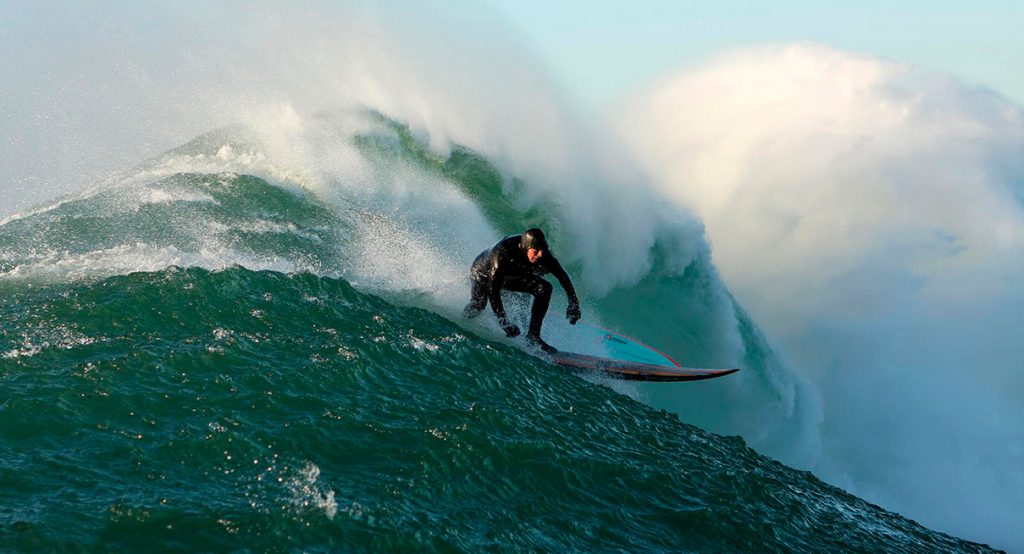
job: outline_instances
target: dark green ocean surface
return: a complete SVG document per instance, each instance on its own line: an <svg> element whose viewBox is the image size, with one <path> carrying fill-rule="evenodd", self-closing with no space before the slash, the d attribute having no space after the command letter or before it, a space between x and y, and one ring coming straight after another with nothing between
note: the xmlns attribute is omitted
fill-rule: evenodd
<svg viewBox="0 0 1024 554"><path fill-rule="evenodd" d="M232 268L217 271L171 267L163 270L52 284L12 279L0 283L0 551L27 552L323 552L350 551L891 552L983 551L987 548L934 532L752 451L741 439L711 434L590 380L549 365L508 345L485 339L429 311L395 305L329 277Z"/></svg>

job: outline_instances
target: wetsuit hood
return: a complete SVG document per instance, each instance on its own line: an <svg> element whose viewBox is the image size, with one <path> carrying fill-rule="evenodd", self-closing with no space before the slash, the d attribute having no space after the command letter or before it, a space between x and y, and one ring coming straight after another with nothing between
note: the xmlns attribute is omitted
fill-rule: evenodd
<svg viewBox="0 0 1024 554"><path fill-rule="evenodd" d="M524 252L531 248L545 252L548 251L548 244L542 230L538 228L531 228L523 233L520 243L520 247Z"/></svg>

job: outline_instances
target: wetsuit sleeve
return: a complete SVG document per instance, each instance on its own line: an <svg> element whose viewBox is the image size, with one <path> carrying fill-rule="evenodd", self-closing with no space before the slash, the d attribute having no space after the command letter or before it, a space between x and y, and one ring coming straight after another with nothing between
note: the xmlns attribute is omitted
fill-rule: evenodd
<svg viewBox="0 0 1024 554"><path fill-rule="evenodd" d="M506 314L501 297L501 290L504 283L506 270L500 256L500 252L496 252L492 255L491 262L492 266L491 271L489 295L489 301L495 314L503 326L507 319Z"/></svg>
<svg viewBox="0 0 1024 554"><path fill-rule="evenodd" d="M546 260L545 267L558 281L564 290L569 300L570 304L578 304L579 301L572 283L567 273L558 261L553 255L549 255L541 259Z"/></svg>

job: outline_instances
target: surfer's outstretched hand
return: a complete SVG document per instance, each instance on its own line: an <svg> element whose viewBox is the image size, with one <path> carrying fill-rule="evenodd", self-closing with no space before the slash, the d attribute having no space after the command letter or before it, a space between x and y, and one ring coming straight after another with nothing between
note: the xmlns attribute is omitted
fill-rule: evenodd
<svg viewBox="0 0 1024 554"><path fill-rule="evenodd" d="M504 319L498 321L508 337L515 337L519 336L521 332L519 328L515 324L511 323Z"/></svg>
<svg viewBox="0 0 1024 554"><path fill-rule="evenodd" d="M569 320L570 324L575 325L581 317L581 312L579 304L574 302L569 304L566 314L566 318Z"/></svg>

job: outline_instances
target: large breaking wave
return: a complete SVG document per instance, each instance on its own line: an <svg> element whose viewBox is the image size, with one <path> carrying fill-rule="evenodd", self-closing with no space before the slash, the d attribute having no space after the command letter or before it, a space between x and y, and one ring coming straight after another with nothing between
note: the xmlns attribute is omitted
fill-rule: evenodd
<svg viewBox="0 0 1024 554"><path fill-rule="evenodd" d="M183 8L131 9L111 20L99 9L57 15L22 7L23 34L45 23L65 32L72 67L56 67L32 94L18 92L25 75L12 79L10 122L24 131L3 160L14 180L1 184L12 200L0 229L0 278L7 282L67 282L180 266L221 269L233 266L336 277L396 304L423 307L455 320L467 294L466 263L503 235L542 224L581 290L586 317L642 337L691 365L741 365L739 378L687 387L616 386L617 390L717 433L742 435L755 449L944 529L983 539L1017 542L1007 523L1022 512L1012 485L1019 483L1020 433L1007 418L1016 414L985 386L1016 379L1007 373L988 373L980 389L963 363L941 375L973 395L963 402L970 419L952 431L960 438L967 424L984 432L978 442L942 441L928 429L950 390L891 356L878 363L876 342L839 350L833 303L792 294L784 298L804 319L782 317L764 304L782 303L773 291L787 292L785 267L812 273L798 256L737 253L729 237L761 237L774 247L770 201L710 213L698 197L719 198L720 182L695 173L686 148L702 142L674 128L641 127L639 145L654 181L625 156L615 137L578 118L517 44L485 13L422 17L428 8L379 8L316 3L316 15L262 6L244 13ZM921 464L961 451L989 452L1008 460L996 466L958 458L944 475L959 476L948 494L938 493L910 470L935 479L937 465ZM874 273L907 276L896 263L868 267L855 249L850 262L823 264L826 285L846 263L864 270L844 273L848 286L873 282ZM949 515L957 498L970 498L975 507L997 506L986 518L953 520ZM802 342L834 350L800 349L784 325L794 320L828 340ZM890 233L904 249L869 248L873 260L918 250L916 234ZM884 370L899 364L900 386L882 399L867 383L895 381ZM795 365L774 351L754 320L780 336ZM714 260L754 318L738 305L720 278L704 235L704 223L715 249ZM74 190L84 179L95 184L58 201L26 208L57 190ZM28 39L11 46L33 61L49 52ZM60 123L60 133L33 117L49 103L61 106L50 118ZM861 319L861 335L876 335L875 324L898 325L906 319ZM724 150L717 168L758 173L762 167L734 163ZM918 354L930 344L926 328L912 327ZM685 129L717 138L723 127L714 123ZM836 359L865 361L856 370L833 371ZM793 128L770 128L770 133L784 147ZM731 212L744 234L722 233ZM48 159L51 167L30 180L18 180ZM878 422L864 429L854 427L868 411ZM90 22L113 32L100 36L84 31ZM565 327L554 321L547 332L557 337ZM904 401L922 393L931 400L917 404ZM909 454L900 446L924 436ZM153 157L166 144L183 146ZM999 169L1019 176L1012 162ZM816 167L828 167L827 148ZM990 420L978 410L993 405ZM985 486L977 477L999 476Z"/></svg>

